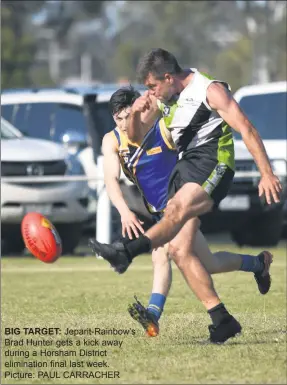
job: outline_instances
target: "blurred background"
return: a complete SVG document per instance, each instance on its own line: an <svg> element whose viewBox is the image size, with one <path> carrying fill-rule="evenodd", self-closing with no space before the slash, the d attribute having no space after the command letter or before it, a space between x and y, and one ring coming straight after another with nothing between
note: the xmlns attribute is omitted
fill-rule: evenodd
<svg viewBox="0 0 287 385"><path fill-rule="evenodd" d="M231 84L234 92L242 85L273 81L286 80L286 1L280 1L97 1L21 1L2 0L2 88L21 87L33 87L77 84L117 82L126 80L135 81L135 68L140 56L152 47L161 47L170 51L176 56L183 67L193 66L212 73L218 78L223 78Z"/></svg>
<svg viewBox="0 0 287 385"><path fill-rule="evenodd" d="M276 245L285 234L287 221L286 176L286 1L59 1L21 1L1 0L1 40L2 46L1 75L1 197L2 251L7 254L22 252L24 247L20 234L20 223L26 212L40 211L54 222L63 240L65 253L73 253L86 234L99 234L99 225L107 213L113 219L102 225L103 229L110 227L112 240L118 236L120 229L119 217L112 206L111 213L106 199L99 205L103 189L101 163L101 142L104 134L114 128L108 105L109 97L120 85L132 83L142 92L144 88L136 83L135 69L141 55L152 48L159 47L169 50L175 55L182 67L194 67L230 84L241 106L259 130L274 168L284 185L282 204L269 207L259 198L257 192L258 178L257 167L236 136L237 177L232 191L218 211L203 218L203 230L208 233L227 231L238 245ZM135 188L122 178L122 189L132 209L144 218L147 223L150 219ZM105 209L99 218L98 207Z"/></svg>

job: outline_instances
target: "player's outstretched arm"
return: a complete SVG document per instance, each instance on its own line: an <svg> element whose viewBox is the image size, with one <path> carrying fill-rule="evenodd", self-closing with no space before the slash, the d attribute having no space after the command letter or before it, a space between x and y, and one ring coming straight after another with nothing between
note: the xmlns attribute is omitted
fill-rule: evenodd
<svg viewBox="0 0 287 385"><path fill-rule="evenodd" d="M233 97L230 91L225 88L222 83L212 83L207 90L207 101L212 109L215 109L228 125L241 134L243 140L246 146L252 155L256 163L261 174L261 180L258 187L260 196L265 195L267 203L271 204L272 200L277 203L280 201L279 196L282 187L280 181L274 174L271 167L264 145L258 132L240 108L240 107Z"/></svg>
<svg viewBox="0 0 287 385"><path fill-rule="evenodd" d="M137 238L140 232L144 233L144 229L142 228L142 224L133 212L129 208L125 200L121 190L119 181L120 177L121 167L118 154L116 141L112 133L109 133L104 136L102 146L102 150L104 158L104 179L108 195L110 199L118 211L121 217L122 227L122 234L124 238L127 234L131 240L133 237L133 233Z"/></svg>

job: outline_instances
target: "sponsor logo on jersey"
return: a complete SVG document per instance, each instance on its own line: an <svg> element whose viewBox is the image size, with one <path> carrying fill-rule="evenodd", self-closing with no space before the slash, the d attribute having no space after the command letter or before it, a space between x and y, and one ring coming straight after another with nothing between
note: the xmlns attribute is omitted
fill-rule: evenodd
<svg viewBox="0 0 287 385"><path fill-rule="evenodd" d="M227 168L228 167L224 164L222 163L217 165L210 176L207 180L203 185L205 191L209 194L211 194L218 185L222 179L225 172L226 172Z"/></svg>
<svg viewBox="0 0 287 385"><path fill-rule="evenodd" d="M130 150L127 148L123 148L125 149L120 149L119 152L120 157L122 158L125 164L127 164L129 161L130 154Z"/></svg>
<svg viewBox="0 0 287 385"><path fill-rule="evenodd" d="M163 109L163 116L168 116L170 112L170 107L169 106L165 106Z"/></svg>
<svg viewBox="0 0 287 385"><path fill-rule="evenodd" d="M220 164L216 166L216 171L217 175L221 176L226 172L227 166L223 164Z"/></svg>
<svg viewBox="0 0 287 385"><path fill-rule="evenodd" d="M155 147L146 151L146 154L149 155L154 155L162 152L162 148L159 146L157 147Z"/></svg>

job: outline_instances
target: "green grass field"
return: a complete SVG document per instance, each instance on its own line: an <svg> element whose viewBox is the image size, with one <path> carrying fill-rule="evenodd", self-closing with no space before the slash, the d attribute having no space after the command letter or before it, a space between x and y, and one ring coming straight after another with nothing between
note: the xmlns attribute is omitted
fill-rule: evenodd
<svg viewBox="0 0 287 385"><path fill-rule="evenodd" d="M2 258L2 383L51 384L117 384L239 384L286 384L286 243L277 248L272 250L274 254L274 262L272 266L272 287L270 293L265 296L260 295L252 274L239 272L213 276L218 293L228 309L236 316L243 326L243 334L221 346L207 344L209 318L203 307L189 290L177 269L173 268L173 284L161 322L161 332L158 338L147 338L139 325L131 319L126 309L135 294L146 304L149 297L152 280L152 269L150 256L138 257L126 274L117 276L107 265L105 261L89 257L62 258L52 265L46 265L33 258ZM63 349L76 351L77 357L40 357L38 352L44 347L32 347L14 348L14 350L36 351L38 356L29 358L4 356L6 351L4 329L10 327L60 327L64 334L65 329L96 328L135 329L135 335L86 337L90 339L122 341L122 346L107 347L107 357L80 357L76 341L83 341L83 337L70 337L74 346ZM120 378L110 379L83 378L71 379L62 377L64 371L72 372L72 367L57 369L60 379L48 379L38 378L38 371L56 371L52 368L7 369L4 362L15 361L36 361L40 362L61 361L83 361L84 368L73 370L84 371L108 370L120 372ZM32 373L33 379L19 380L4 378L4 371ZM86 369L87 361L100 361L105 358L109 365L108 369ZM227 249L238 250L233 246L216 244L211 247L213 251ZM240 249L241 253L258 253L258 249ZM50 337L53 341L60 340L64 341L68 338L63 335L59 337ZM15 340L30 338L22 335L14 336ZM100 349L95 346L84 349ZM37 341L43 337L34 337Z"/></svg>

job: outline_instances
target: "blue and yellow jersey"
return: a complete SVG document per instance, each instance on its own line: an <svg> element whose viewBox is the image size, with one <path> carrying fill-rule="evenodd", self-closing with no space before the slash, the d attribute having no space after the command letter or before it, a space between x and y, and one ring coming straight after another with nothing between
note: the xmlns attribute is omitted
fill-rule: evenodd
<svg viewBox="0 0 287 385"><path fill-rule="evenodd" d="M118 151L121 164L123 171L127 178L137 186L142 195L147 208L150 213L159 213L166 207L167 201L167 194L169 178L170 174L176 163L177 155L173 144L168 139L165 132L165 127L163 119L158 119L152 128L148 131L143 140L140 144L134 143L128 140L127 136L122 133L119 129L115 128L114 133L118 142Z"/></svg>

